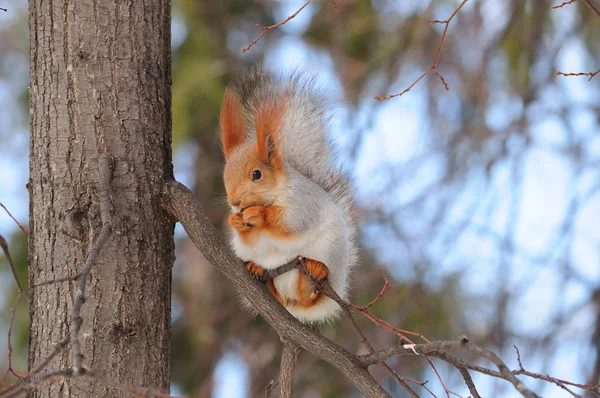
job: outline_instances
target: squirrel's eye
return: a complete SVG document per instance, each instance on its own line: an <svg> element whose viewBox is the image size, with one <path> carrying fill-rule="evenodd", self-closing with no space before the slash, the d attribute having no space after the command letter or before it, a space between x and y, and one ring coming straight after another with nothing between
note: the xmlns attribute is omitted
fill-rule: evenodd
<svg viewBox="0 0 600 398"><path fill-rule="evenodd" d="M252 174L252 181L255 181L261 178L262 174L260 170L254 170Z"/></svg>

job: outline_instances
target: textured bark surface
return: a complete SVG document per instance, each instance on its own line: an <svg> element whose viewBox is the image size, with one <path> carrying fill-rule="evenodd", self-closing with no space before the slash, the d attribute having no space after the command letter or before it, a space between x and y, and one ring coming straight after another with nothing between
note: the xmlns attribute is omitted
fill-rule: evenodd
<svg viewBox="0 0 600 398"><path fill-rule="evenodd" d="M104 2L88 0L30 0L30 98L31 118L30 161L30 219L29 264L30 286L45 281L74 276L80 272L101 226L98 202L98 154L106 150L114 159L111 203L112 233L92 271L82 312L83 322L80 335L84 356L84 365L114 382L168 389L170 353L169 342L171 269L174 257L173 228L160 206L160 191L164 181L172 178L171 152L170 35L170 0L160 0ZM29 369L39 364L68 333L76 282L60 282L32 290L29 356ZM28 394L32 397L110 397L123 395L86 379L57 381L49 387ZM72 366L71 352L66 350L50 362L47 372Z"/></svg>

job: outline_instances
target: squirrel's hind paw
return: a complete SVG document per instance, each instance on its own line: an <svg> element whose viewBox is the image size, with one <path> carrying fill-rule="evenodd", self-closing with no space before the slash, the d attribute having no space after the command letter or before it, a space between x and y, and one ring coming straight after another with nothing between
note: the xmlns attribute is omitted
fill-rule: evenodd
<svg viewBox="0 0 600 398"><path fill-rule="evenodd" d="M265 274L265 270L260 266L256 264L251 261L245 262L245 264L247 269L255 279L265 282L266 280Z"/></svg>
<svg viewBox="0 0 600 398"><path fill-rule="evenodd" d="M314 260L305 258L304 261L310 277L314 281L320 283L324 282L328 276L328 270L327 266L323 263L319 261Z"/></svg>

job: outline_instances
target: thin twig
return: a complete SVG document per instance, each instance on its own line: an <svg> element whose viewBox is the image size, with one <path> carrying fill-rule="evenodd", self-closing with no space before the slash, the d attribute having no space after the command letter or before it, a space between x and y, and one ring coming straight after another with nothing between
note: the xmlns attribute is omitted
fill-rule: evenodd
<svg viewBox="0 0 600 398"><path fill-rule="evenodd" d="M0 201L0 207L2 207L9 216L17 225L21 230L22 231L27 235L29 234L29 229L18 222L18 221L2 203ZM5 9L0 9L6 11Z"/></svg>
<svg viewBox="0 0 600 398"><path fill-rule="evenodd" d="M360 311L366 310L378 302L378 301L383 295L387 289L389 284L389 281L386 276L382 269L380 268L379 270L384 280L384 285L380 291L374 299L366 305L364 306L359 306L353 305L353 308Z"/></svg>
<svg viewBox="0 0 600 398"><path fill-rule="evenodd" d="M283 265L273 269L265 269L262 279L265 280L272 279L289 271L296 268L300 265L300 261L298 258L294 258L294 259L287 263Z"/></svg>
<svg viewBox="0 0 600 398"><path fill-rule="evenodd" d="M577 1L578 0L568 0L570 1L566 1L559 5L553 6L552 5L552 9L556 9L561 8L565 6L573 3Z"/></svg>
<svg viewBox="0 0 600 398"><path fill-rule="evenodd" d="M501 359L493 352L482 348L469 342L467 338L462 338L461 342L465 348L479 356L487 359L494 363L500 372L505 378L507 380L512 383L517 390L524 396L527 398L539 398L539 396L525 386L509 369Z"/></svg>
<svg viewBox="0 0 600 398"><path fill-rule="evenodd" d="M30 375L34 375L39 373L42 369L46 367L51 360L57 355L66 347L70 340L70 336L66 335L54 348L50 355L34 368L30 373Z"/></svg>
<svg viewBox="0 0 600 398"><path fill-rule="evenodd" d="M598 71L592 72L585 72L573 73L569 73L558 71L557 70L556 75L560 75L568 77L571 76L589 76L588 81L591 81L594 77L600 73L600 69L596 70Z"/></svg>
<svg viewBox="0 0 600 398"><path fill-rule="evenodd" d="M111 233L112 227L110 208L110 186L112 170L112 159L110 155L106 153L102 153L99 158L99 199L102 227L98 238L89 254L83 269L78 277L77 284L77 291L73 307L70 331L70 338L73 356L73 373L78 376L82 369L83 354L78 335L83 321L80 314L85 298L85 294L87 279L98 258L100 251L108 239Z"/></svg>
<svg viewBox="0 0 600 398"><path fill-rule="evenodd" d="M269 31L280 26L285 24L295 17L306 7L314 0L309 0L294 13L284 20L276 24L269 26L264 26L260 24L255 25L263 30L246 48L242 49L242 53L244 53L250 49L255 44Z"/></svg>
<svg viewBox="0 0 600 398"><path fill-rule="evenodd" d="M37 387L41 382L57 380L64 377L68 377L73 375L72 370L68 369L53 372L48 374L42 375L35 379L29 378L24 378L5 389L0 391L0 397L5 398L11 398L19 396L22 393Z"/></svg>
<svg viewBox="0 0 600 398"><path fill-rule="evenodd" d="M412 89L416 84L432 71L439 77L446 91L449 91L449 88L442 76L437 69L437 65L439 58L445 39L450 23L464 5L468 0L463 0L450 16L447 20L434 20L428 21L433 24L437 23L445 25L438 47L435 57L430 67L408 87L400 93L384 97L378 96L373 97L378 100L388 100L397 97L401 96Z"/></svg>
<svg viewBox="0 0 600 398"><path fill-rule="evenodd" d="M65 282L70 281L75 281L78 279L78 275L74 275L76 276L71 276L62 278L58 278L51 280L43 281L32 285L30 288L31 289L39 288L40 287L57 283Z"/></svg>
<svg viewBox="0 0 600 398"><path fill-rule="evenodd" d="M11 317L10 321L7 335L8 361L8 367L5 374L0 381L0 386L3 384L9 374L11 374L18 378L20 377L12 367L12 355L13 351L12 344L12 332L16 311L16 310L22 296L24 295L18 293L14 304L11 310L10 308L11 313Z"/></svg>
<svg viewBox="0 0 600 398"><path fill-rule="evenodd" d="M30 297L24 290L17 276L17 272L9 252L9 248L7 242L4 237L0 234L0 248L2 248L10 268L19 292L22 295L30 302Z"/></svg>
<svg viewBox="0 0 600 398"><path fill-rule="evenodd" d="M522 364L520 352L516 345L512 345L515 349L517 354L517 358L519 366L519 371L513 371L514 374L521 374L529 376L534 378L543 379L543 375L539 375L525 370ZM581 397L575 393L566 386L561 380L552 378L549 376L546 377L548 378L543 380L551 382L555 384L569 393L575 397Z"/></svg>

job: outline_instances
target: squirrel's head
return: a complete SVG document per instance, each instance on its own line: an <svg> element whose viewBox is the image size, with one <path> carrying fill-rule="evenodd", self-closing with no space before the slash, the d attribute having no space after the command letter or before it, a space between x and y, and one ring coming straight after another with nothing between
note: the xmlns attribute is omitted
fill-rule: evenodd
<svg viewBox="0 0 600 398"><path fill-rule="evenodd" d="M249 139L249 128L244 109L237 94L228 89L225 93L222 103L220 118L221 139L226 162L224 173L224 182L229 203L236 212L249 206L258 205L268 206L274 203L281 194L286 182L285 170L280 148L279 132L285 107L285 102L265 101L256 106L252 115L254 124L256 141Z"/></svg>

